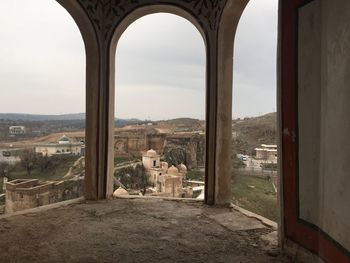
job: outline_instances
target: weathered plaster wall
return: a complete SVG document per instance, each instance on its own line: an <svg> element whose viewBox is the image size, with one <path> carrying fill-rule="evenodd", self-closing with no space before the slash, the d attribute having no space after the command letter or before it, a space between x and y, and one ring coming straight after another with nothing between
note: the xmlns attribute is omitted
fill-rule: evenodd
<svg viewBox="0 0 350 263"><path fill-rule="evenodd" d="M299 78L298 97L299 110L298 114L299 122L299 178L300 182L299 184L300 194L299 198L300 206L300 217L318 225L319 212L318 214L318 195L320 156L320 141L321 101L320 92L321 80L320 76L321 68L321 26L320 1L315 1L302 8L299 12L299 53L298 74Z"/></svg>
<svg viewBox="0 0 350 263"><path fill-rule="evenodd" d="M300 218L318 227L346 249L350 251L350 176L350 142L349 138L350 130L350 109L349 105L350 95L350 2L346 0L329 1L323 0L316 0L300 9L299 15L299 68L298 72L299 146L299 192Z"/></svg>

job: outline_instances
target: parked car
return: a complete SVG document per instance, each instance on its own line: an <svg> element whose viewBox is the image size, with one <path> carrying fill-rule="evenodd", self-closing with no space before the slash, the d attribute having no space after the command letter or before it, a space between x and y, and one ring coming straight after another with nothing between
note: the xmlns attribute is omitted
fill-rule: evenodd
<svg viewBox="0 0 350 263"><path fill-rule="evenodd" d="M2 151L2 155L5 157L10 157L11 156L11 152L9 151Z"/></svg>

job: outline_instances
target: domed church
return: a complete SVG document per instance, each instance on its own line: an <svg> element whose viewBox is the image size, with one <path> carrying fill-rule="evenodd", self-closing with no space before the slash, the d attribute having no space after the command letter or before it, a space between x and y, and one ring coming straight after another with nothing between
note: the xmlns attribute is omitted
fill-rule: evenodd
<svg viewBox="0 0 350 263"><path fill-rule="evenodd" d="M147 171L148 179L149 183L155 187L156 192L164 196L175 197L182 197L185 191L187 190L183 188L182 180L186 178L187 172L187 167L183 164L179 165L179 169L174 166L169 167L169 163L160 161L160 156L157 152L150 148L143 156L143 165Z"/></svg>

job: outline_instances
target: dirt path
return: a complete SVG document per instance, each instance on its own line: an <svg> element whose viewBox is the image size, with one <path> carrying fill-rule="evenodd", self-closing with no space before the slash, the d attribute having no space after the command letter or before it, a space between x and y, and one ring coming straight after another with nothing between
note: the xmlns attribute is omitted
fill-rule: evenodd
<svg viewBox="0 0 350 263"><path fill-rule="evenodd" d="M33 144L38 143L51 143L49 142L55 143L64 135L65 135L70 138L84 138L85 136L85 132L81 131L76 131L78 132L65 132L55 133L45 136L32 138L23 140L13 141L4 142L0 143L0 147L7 148L8 148L10 144L14 148L23 148L32 147Z"/></svg>

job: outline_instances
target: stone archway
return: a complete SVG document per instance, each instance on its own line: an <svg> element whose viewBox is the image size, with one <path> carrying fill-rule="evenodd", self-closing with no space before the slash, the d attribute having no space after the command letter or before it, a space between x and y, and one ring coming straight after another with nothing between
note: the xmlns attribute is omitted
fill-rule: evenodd
<svg viewBox="0 0 350 263"><path fill-rule="evenodd" d="M115 151L123 153L127 153L127 142L128 144L127 140L121 139L117 139L119 140L116 140L114 145Z"/></svg>
<svg viewBox="0 0 350 263"><path fill-rule="evenodd" d="M98 169L100 163L98 150L99 146L98 139L98 128L97 130L99 120L98 111L95 110L98 108L98 99L99 89L100 75L97 69L99 68L99 46L96 33L92 23L87 14L77 1L63 0L57 0L57 2L63 6L70 14L76 23L81 33L85 45L86 61L86 142L87 145L85 154L86 162L86 174L84 182L85 184L85 192L84 194L86 199L97 199L98 197L96 188L98 175L100 173Z"/></svg>
<svg viewBox="0 0 350 263"><path fill-rule="evenodd" d="M123 31L135 20L147 14L165 12L181 16L188 20L195 25L202 35L206 45L207 62L206 67L206 186L206 204L229 204L231 199L230 181L231 177L231 149L232 89L232 55L234 34L241 14L248 0L151 0L120 1L104 0L80 0L75 2L68 0L58 0L72 15L77 22L83 36L87 51L87 132L87 161L88 165L86 173L86 199L104 199L112 194L114 136L114 85L115 81L114 70L115 64L114 57L118 40Z"/></svg>
<svg viewBox="0 0 350 263"><path fill-rule="evenodd" d="M118 60L118 55L116 58L116 52L119 40L128 27L138 20L148 15L152 15L157 13L170 14L175 15L184 19L189 22L195 27L194 31L198 30L198 32L194 32L195 34L199 32L201 36L204 43L205 44L207 42L205 32L201 25L198 22L191 14L178 7L170 5L151 5L138 8L133 11L124 18L116 28L111 42L110 61L110 66L111 72L110 77L110 87L112 88L119 89L115 84L114 76L115 72L114 68L116 64L116 60ZM145 145L147 150L149 149L153 149L160 153L163 151L163 148L158 146L161 144L164 144L165 137L161 137L157 138L156 136L147 135L146 142L147 146ZM206 55L206 49L207 48L204 44L204 50ZM157 143L158 139L160 143Z"/></svg>

